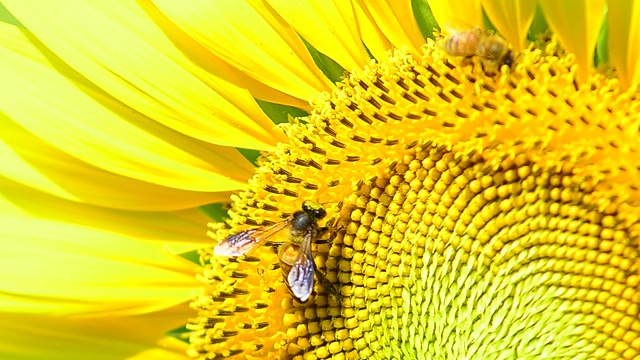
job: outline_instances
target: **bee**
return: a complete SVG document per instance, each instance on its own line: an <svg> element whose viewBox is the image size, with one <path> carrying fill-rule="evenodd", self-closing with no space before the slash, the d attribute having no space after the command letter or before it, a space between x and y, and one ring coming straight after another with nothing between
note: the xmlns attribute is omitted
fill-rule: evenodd
<svg viewBox="0 0 640 360"><path fill-rule="evenodd" d="M277 223L248 230L228 236L215 246L214 251L215 255L231 257L232 256L240 256L251 252L269 239L287 230L288 241L279 247L278 252L281 268L288 290L301 302L306 302L313 291L314 275L316 268L311 252L311 245L326 228L319 227L318 221L324 218L327 213L323 206L313 201L305 201L300 209L287 219ZM327 280L318 273L321 282Z"/></svg>
<svg viewBox="0 0 640 360"><path fill-rule="evenodd" d="M483 69L485 65L493 69L499 69L503 64L511 67L514 61L514 55L506 40L498 35L485 31L477 27L464 30L459 30L447 29L448 35L439 40L439 46L448 54L454 56L461 56L469 60L474 56L480 58Z"/></svg>

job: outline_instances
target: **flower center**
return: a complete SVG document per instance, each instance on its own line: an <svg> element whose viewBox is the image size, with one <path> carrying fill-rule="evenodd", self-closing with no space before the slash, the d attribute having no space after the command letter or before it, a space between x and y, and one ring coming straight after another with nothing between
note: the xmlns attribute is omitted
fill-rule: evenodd
<svg viewBox="0 0 640 360"><path fill-rule="evenodd" d="M316 101L313 115L283 127L292 141L265 156L247 192L233 198L232 233L289 218L306 199L324 204L328 214L321 224L329 227L329 235L314 242L313 253L317 269L342 296L332 296L325 283L315 281L314 292L306 303L295 302L283 281L275 245L287 235L277 235L249 256L231 259L214 257L210 251L203 251L202 279L210 286L210 293L193 300L200 316L192 322L192 356L204 359L242 354L243 358L322 358L365 359L634 358L640 354L639 225L638 99L635 94L621 92L616 81L594 74L588 83L578 84L571 56L557 57L536 49L519 55L512 70L505 68L493 77L485 76L478 64L461 66L430 43L419 58L397 50L386 60L350 75L336 90ZM210 235L218 241L231 232L214 223Z"/></svg>

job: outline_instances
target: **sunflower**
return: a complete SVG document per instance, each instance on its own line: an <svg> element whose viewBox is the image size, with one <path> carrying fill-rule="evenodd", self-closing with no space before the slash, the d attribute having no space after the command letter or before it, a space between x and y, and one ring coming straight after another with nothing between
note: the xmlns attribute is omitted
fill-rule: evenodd
<svg viewBox="0 0 640 360"><path fill-rule="evenodd" d="M2 357L13 359L220 359L224 358L385 359L640 359L640 173L639 62L640 7L633 1L476 0L448 1L189 1L42 2L3 0L7 10L0 25L2 157L3 224L2 299ZM240 257L214 256L213 246L236 232L286 223L305 201L319 203L326 211L310 249L316 281L306 302L290 293L289 270L278 253L279 240L288 240L284 230ZM514 60L491 65L481 53L457 57L446 40L473 32L488 41L506 45Z"/></svg>

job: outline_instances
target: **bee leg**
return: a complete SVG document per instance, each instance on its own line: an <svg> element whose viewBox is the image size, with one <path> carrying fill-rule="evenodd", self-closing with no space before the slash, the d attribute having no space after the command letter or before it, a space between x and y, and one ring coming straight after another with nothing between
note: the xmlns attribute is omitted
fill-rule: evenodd
<svg viewBox="0 0 640 360"><path fill-rule="evenodd" d="M473 56L464 56L461 61L460 64L461 67L471 66L473 68L474 65L473 60Z"/></svg>
<svg viewBox="0 0 640 360"><path fill-rule="evenodd" d="M482 71L484 72L486 76L493 77L497 75L497 74L493 69L492 67L489 67L489 70L485 64L485 63L481 61L480 63Z"/></svg>
<svg viewBox="0 0 640 360"><path fill-rule="evenodd" d="M326 277L316 266L315 269L315 274L318 279L319 284L334 298L342 302L343 298L342 296L338 290Z"/></svg>
<svg viewBox="0 0 640 360"><path fill-rule="evenodd" d="M329 243L331 240L330 238L324 239L324 238L329 232L329 228L327 227L318 227L316 230L316 238L314 242L316 245L325 244Z"/></svg>

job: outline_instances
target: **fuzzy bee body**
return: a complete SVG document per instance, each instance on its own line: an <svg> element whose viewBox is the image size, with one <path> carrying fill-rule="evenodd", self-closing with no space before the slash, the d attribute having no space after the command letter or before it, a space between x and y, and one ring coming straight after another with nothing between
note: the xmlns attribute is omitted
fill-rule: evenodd
<svg viewBox="0 0 640 360"><path fill-rule="evenodd" d="M448 35L439 40L439 46L448 54L452 56L458 56L466 58L478 57L483 65L494 69L498 69L503 65L511 66L514 60L514 56L506 40L495 34L483 30L479 28L472 28L464 30L458 30L448 29Z"/></svg>

